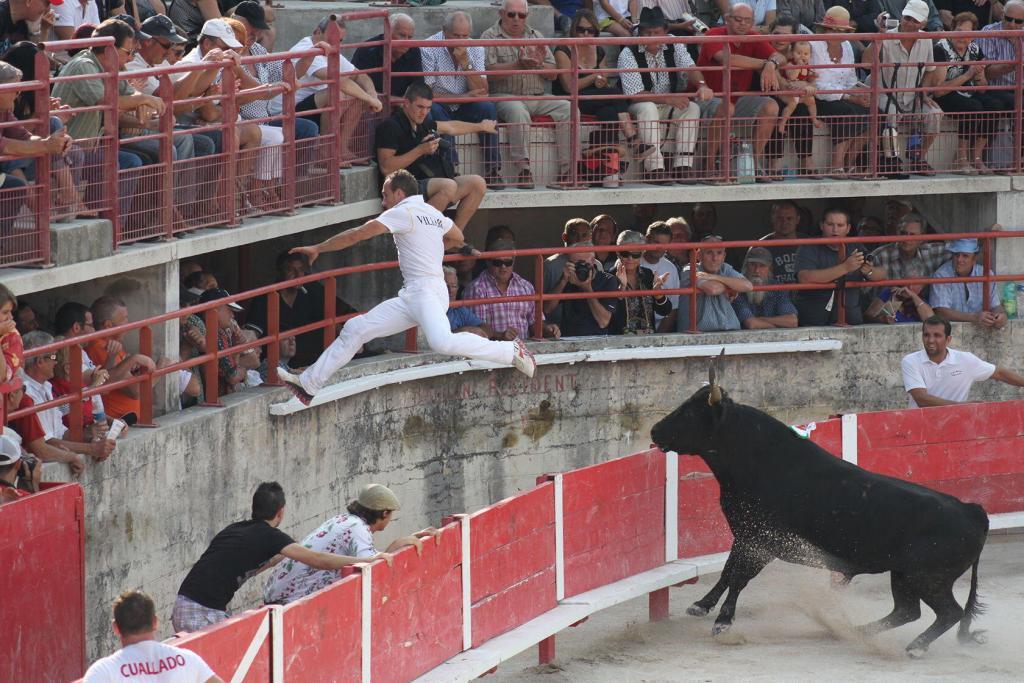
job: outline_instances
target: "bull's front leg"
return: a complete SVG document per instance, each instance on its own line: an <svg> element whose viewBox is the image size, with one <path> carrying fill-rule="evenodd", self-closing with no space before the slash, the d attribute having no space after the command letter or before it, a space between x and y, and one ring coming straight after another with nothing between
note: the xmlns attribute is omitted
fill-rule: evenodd
<svg viewBox="0 0 1024 683"><path fill-rule="evenodd" d="M693 603L686 611L688 615L705 617L713 607L714 608L728 587L728 581L737 556L735 544L729 555L721 573L720 578L708 593L701 599Z"/></svg>
<svg viewBox="0 0 1024 683"><path fill-rule="evenodd" d="M754 577L774 558L765 554L752 552L748 548L738 554L735 545L729 559L735 559L728 577L722 574L727 583L728 593L713 627L712 634L717 635L727 630L731 627L735 614L736 606L739 594Z"/></svg>

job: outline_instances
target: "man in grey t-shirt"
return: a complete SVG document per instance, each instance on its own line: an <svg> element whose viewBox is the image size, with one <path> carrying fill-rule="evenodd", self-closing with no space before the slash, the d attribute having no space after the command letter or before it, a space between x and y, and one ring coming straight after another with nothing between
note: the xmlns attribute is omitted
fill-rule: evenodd
<svg viewBox="0 0 1024 683"><path fill-rule="evenodd" d="M696 277L696 285L699 291L697 295L697 329L701 331L723 331L740 329L740 323L730 302L737 294L752 291L752 285L743 275L725 262L726 248L712 244L723 241L721 236L709 235L700 241L709 245L699 249L699 259ZM690 304L688 295L680 295L677 311L677 331L684 332L690 329ZM680 276L681 287L688 287L691 282L690 266L686 265L682 270Z"/></svg>

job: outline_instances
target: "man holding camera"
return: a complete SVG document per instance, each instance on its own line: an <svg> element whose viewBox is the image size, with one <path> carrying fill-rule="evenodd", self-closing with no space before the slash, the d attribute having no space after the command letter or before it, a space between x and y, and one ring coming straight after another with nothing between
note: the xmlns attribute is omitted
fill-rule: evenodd
<svg viewBox="0 0 1024 683"><path fill-rule="evenodd" d="M799 247L796 254L797 281L802 284L817 283L824 285L835 284L821 289L799 290L794 298L800 326L817 326L836 323L838 310L837 293L845 296L845 322L851 325L862 324L863 320L860 302L862 289L858 287L845 287L847 282L875 281L887 279L886 268L874 264L874 260L861 244L845 244L845 259L839 260L839 244L807 244ZM843 238L849 234L851 227L848 213L843 209L835 207L825 210L820 226L824 238Z"/></svg>
<svg viewBox="0 0 1024 683"><path fill-rule="evenodd" d="M561 320L560 329L562 337L609 335L608 327L616 307L622 303L618 298L603 299L597 298L586 299L569 299L561 302ZM619 291L619 281L614 275L603 270L596 264L594 251L568 254L562 275L550 292L554 294L586 292ZM574 243L572 247L594 247L593 243L588 241Z"/></svg>
<svg viewBox="0 0 1024 683"><path fill-rule="evenodd" d="M383 177L402 169L408 170L418 181L420 193L428 203L442 213L450 204L458 204L453 221L460 229L464 229L482 201L487 188L484 179L478 175L457 175L448 157L439 153L442 147L451 144L440 135L457 136L478 133L496 133L495 120L485 120L475 123L459 121L435 121L430 116L433 103L433 90L423 83L413 83L405 91L405 101L397 112L377 126L375 134L375 146L379 171Z"/></svg>

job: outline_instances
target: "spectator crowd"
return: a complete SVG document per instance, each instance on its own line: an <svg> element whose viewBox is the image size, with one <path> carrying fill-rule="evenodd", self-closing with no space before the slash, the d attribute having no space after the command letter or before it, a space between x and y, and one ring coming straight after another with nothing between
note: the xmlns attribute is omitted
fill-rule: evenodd
<svg viewBox="0 0 1024 683"><path fill-rule="evenodd" d="M560 34L583 41L596 36L666 38L641 45L394 47L363 45L349 59L339 54L338 87L329 85L331 41L347 37L346 20L330 14L275 60L274 8L269 2L197 0L69 1L0 0L0 84L32 81L44 40L94 36L113 40L113 47L47 52L54 82L48 130L33 134L16 122L33 120L37 100L33 91L0 93L0 124L1 169L0 230L6 236L20 213L31 207L26 186L36 180L35 158L49 156L55 216L86 216L103 207L106 166L127 170L192 160L174 167L174 229L185 232L223 203L215 168L226 152L236 151L235 204L241 215L282 210L286 130L296 142L295 169L298 180L326 173L324 136L334 136L341 167L376 160L382 175L404 167L421 180L427 201L442 210L455 205L455 223L464 228L489 189L534 188L541 174L555 187L618 186L632 163L636 180L661 185L740 181L773 182L795 175L859 178L877 171L892 178L943 171L974 175L1009 168L1015 156L1012 129L1019 41L987 33L1024 30L1024 0L959 4L946 0L897 0L741 3L664 0L581 2L577 0L502 0L493 25L475 29L469 12L452 11L428 41L544 38L527 23L533 4L551 5ZM121 216L128 222L144 220L152 188L140 172L121 174L117 182ZM111 51L125 77L117 83L117 158L100 141L110 130L98 105L105 102ZM131 78L131 72L175 65L203 64L214 68L171 73L168 93L153 75ZM947 114L957 126L952 154L930 154ZM411 15L391 14L392 39L413 39L418 29ZM168 153L154 136L168 107L176 132ZM812 143L816 130L826 131L831 144L826 164L815 164ZM901 89L877 97L879 128L869 132L870 86ZM554 129L553 156L531 140L534 125ZM583 120L578 150L567 131L576 95ZM852 31L908 35L865 43L840 37ZM477 137L479 175L459 158L470 151L462 136ZM699 45L666 42L672 35L715 38ZM841 38L830 42L784 39L814 33ZM932 40L928 31L961 31L961 37ZM283 75L288 61L296 74L293 88ZM222 96L235 92L229 121ZM732 36L753 36L748 42L729 42ZM298 116L285 117L287 99ZM383 67L395 75L385 85Z"/></svg>

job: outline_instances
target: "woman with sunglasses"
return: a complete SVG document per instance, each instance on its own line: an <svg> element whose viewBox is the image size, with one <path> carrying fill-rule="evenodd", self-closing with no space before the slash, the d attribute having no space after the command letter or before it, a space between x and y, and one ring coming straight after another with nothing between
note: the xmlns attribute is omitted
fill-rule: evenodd
<svg viewBox="0 0 1024 683"><path fill-rule="evenodd" d="M609 327L609 334L651 334L655 332L655 313L663 317L672 313L672 304L666 295L656 297L645 295L639 296L625 297L621 306L617 306L613 313ZM614 271L620 283L620 291L639 290L660 290L668 277L668 272L656 277L651 269L640 267L643 250L646 240L640 233L632 230L625 230L618 237L616 245L633 245L634 250L618 252L618 260L615 265Z"/></svg>
<svg viewBox="0 0 1024 683"><path fill-rule="evenodd" d="M629 102L624 99L582 99L578 101L581 115L593 116L603 122L616 122L628 142L634 159L642 160L654 152L654 148L639 139L635 125L628 112ZM567 72L560 73L552 85L552 95L570 96L572 88L571 55L569 47L559 46L553 50L557 67ZM582 97L600 95L621 95L621 89L609 85L609 78L604 74L578 75L577 82L578 94ZM607 68L605 51L602 47L591 44L572 47L576 51L579 71ZM599 34L597 17L589 10L578 10L571 24L569 36L573 38L596 38ZM602 126L599 144L612 145L617 143L616 129L612 126Z"/></svg>

